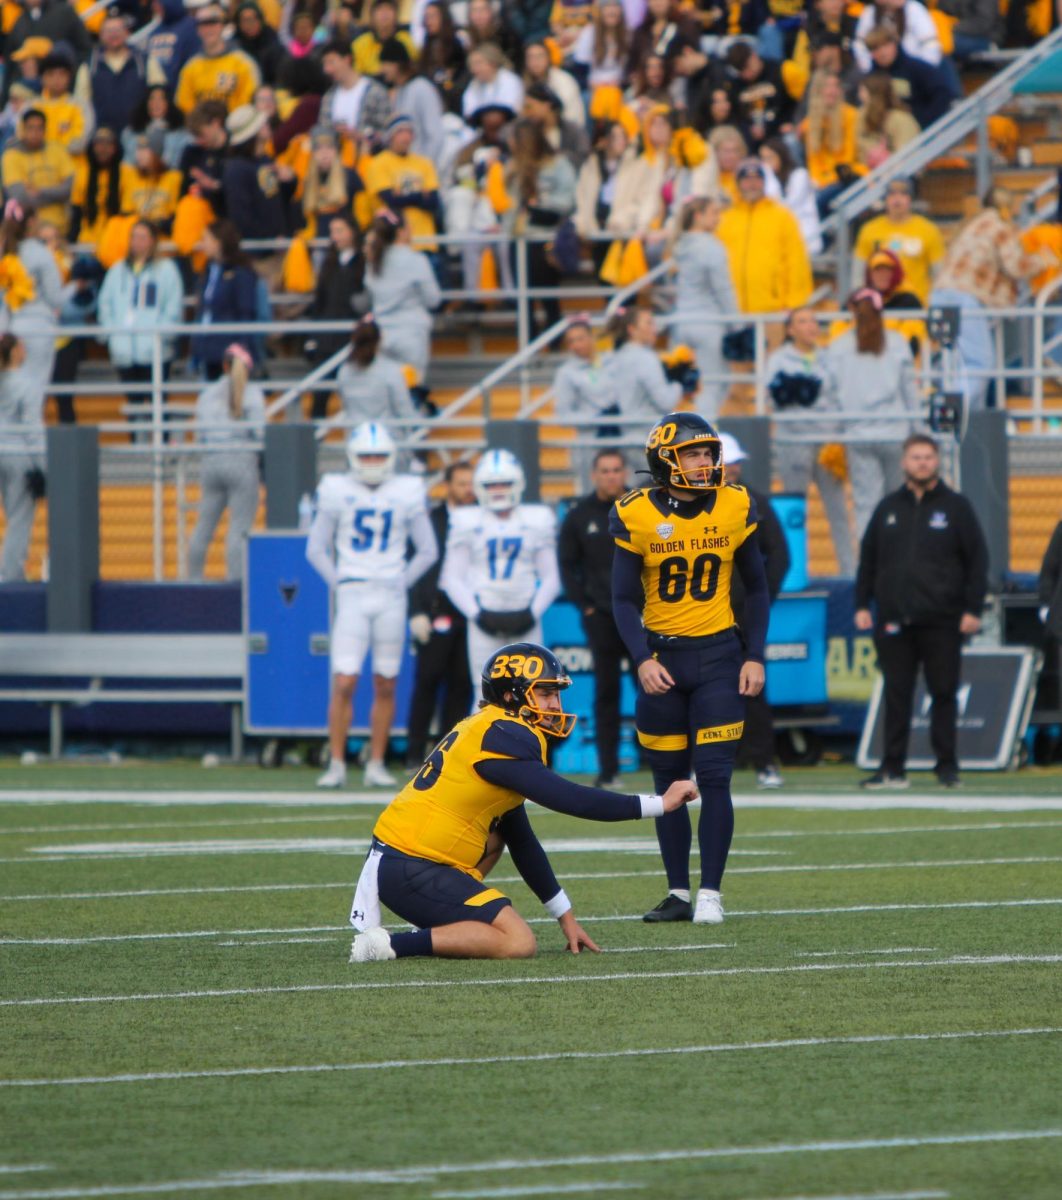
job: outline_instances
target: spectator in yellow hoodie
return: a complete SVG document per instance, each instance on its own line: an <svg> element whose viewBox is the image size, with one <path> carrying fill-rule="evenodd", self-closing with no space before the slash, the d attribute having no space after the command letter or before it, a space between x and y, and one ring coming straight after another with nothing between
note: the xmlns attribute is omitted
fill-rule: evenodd
<svg viewBox="0 0 1062 1200"><path fill-rule="evenodd" d="M784 313L806 305L812 292L812 276L810 262L798 221L786 205L765 196L766 172L759 159L746 159L735 173L740 198L724 212L716 233L726 247L731 265L731 273L740 311L751 313Z"/></svg>
<svg viewBox="0 0 1062 1200"><path fill-rule="evenodd" d="M202 47L201 52L190 59L181 70L174 98L177 105L187 116L197 104L207 100L218 100L224 103L229 112L251 102L260 81L259 69L253 59L242 51L230 48L224 36L225 12L219 4L209 4L196 11L195 23Z"/></svg>
<svg viewBox="0 0 1062 1200"><path fill-rule="evenodd" d="M70 227L70 237L73 242L84 242L98 247L108 220L121 212L120 197L120 174L121 160L119 144L115 132L102 126L94 133L87 155L78 162L72 197L73 212Z"/></svg>
<svg viewBox="0 0 1062 1200"><path fill-rule="evenodd" d="M43 59L40 65L42 85L42 92L37 105L46 115L46 140L62 144L72 156L81 156L86 148L86 124L84 111L74 98L71 92L73 69L69 59L63 54L54 51Z"/></svg>
<svg viewBox="0 0 1062 1200"><path fill-rule="evenodd" d="M833 72L815 71L809 87L808 115L801 128L805 146L807 168L816 190L820 218L828 216L831 201L859 176L866 173L866 167L859 161L857 136L858 110L845 102L840 76Z"/></svg>
<svg viewBox="0 0 1062 1200"><path fill-rule="evenodd" d="M159 128L140 134L137 140L134 163L123 162L120 173L120 202L121 212L149 222L163 233L168 233L171 228L180 192L181 173L167 168L162 156L165 148L165 132Z"/></svg>
<svg viewBox="0 0 1062 1200"><path fill-rule="evenodd" d="M58 143L45 140L46 116L38 107L26 109L22 116L18 139L6 148L0 161L0 181L6 199L15 199L24 205L34 206L40 220L52 223L65 235L70 217L69 205L74 179L74 163L65 147Z"/></svg>

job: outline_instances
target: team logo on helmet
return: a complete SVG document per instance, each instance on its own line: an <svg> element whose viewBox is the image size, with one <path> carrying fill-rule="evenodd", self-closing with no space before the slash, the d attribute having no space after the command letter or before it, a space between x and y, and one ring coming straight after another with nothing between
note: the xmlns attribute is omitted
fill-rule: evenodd
<svg viewBox="0 0 1062 1200"><path fill-rule="evenodd" d="M347 443L346 451L351 471L360 483L372 486L381 484L394 473L397 456L397 447L386 426L373 420L357 425Z"/></svg>
<svg viewBox="0 0 1062 1200"><path fill-rule="evenodd" d="M577 720L576 715L557 709L543 707L540 700L547 691L557 692L571 686L571 680L552 651L536 643L523 642L505 645L489 657L483 667L481 682L484 702L498 706L551 736L565 738L570 734Z"/></svg>
<svg viewBox="0 0 1062 1200"><path fill-rule="evenodd" d="M503 449L493 449L487 451L476 467L473 476L473 489L480 506L490 511L505 512L519 506L525 487L525 476L522 466L512 453Z"/></svg>
<svg viewBox="0 0 1062 1200"><path fill-rule="evenodd" d="M696 413L673 413L664 417L650 430L646 444L646 454L650 473L654 481L662 486L697 492L718 489L724 485L723 453L719 434L711 424ZM705 445L711 450L712 463L685 469L681 466L680 452L694 445Z"/></svg>

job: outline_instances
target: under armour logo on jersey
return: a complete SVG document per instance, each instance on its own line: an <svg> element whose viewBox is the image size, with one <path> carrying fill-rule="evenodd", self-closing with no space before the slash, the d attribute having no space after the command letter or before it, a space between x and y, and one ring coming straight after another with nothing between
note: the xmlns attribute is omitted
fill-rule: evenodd
<svg viewBox="0 0 1062 1200"><path fill-rule="evenodd" d="M718 533L718 526L715 525L711 526L706 525L703 529L704 534L714 534Z"/></svg>
<svg viewBox="0 0 1062 1200"><path fill-rule="evenodd" d="M366 913L360 910L353 909L351 913L351 920L354 922L364 922Z"/></svg>
<svg viewBox="0 0 1062 1200"><path fill-rule="evenodd" d="M278 584L279 590L284 604L289 607L293 604L299 590L300 585L298 581L285 582L281 580Z"/></svg>

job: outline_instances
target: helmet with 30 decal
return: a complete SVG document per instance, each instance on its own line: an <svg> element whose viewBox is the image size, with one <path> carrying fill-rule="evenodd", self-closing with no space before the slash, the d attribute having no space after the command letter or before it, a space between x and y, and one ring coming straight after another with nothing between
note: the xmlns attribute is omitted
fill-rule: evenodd
<svg viewBox="0 0 1062 1200"><path fill-rule="evenodd" d="M380 485L393 474L397 457L397 447L385 425L374 421L366 421L357 426L353 431L346 445L346 451L351 471L359 482L371 486Z"/></svg>
<svg viewBox="0 0 1062 1200"><path fill-rule="evenodd" d="M476 466L473 477L473 487L478 503L486 510L506 513L519 505L525 488L525 475L521 464L510 451L502 449L489 449Z"/></svg>
<svg viewBox="0 0 1062 1200"><path fill-rule="evenodd" d="M559 692L570 686L572 681L553 652L542 645L528 642L519 642L503 646L492 654L484 664L481 680L484 703L496 705L554 737L565 738L571 733L577 719L576 715L564 712L559 700ZM557 697L557 707L550 707L548 698Z"/></svg>
<svg viewBox="0 0 1062 1200"><path fill-rule="evenodd" d="M663 486L692 491L714 490L724 486L723 452L719 434L710 423L698 414L690 412L678 412L662 417L650 431L646 444L646 453L650 474L655 482ZM694 446L707 448L711 456L710 462L683 468L679 453Z"/></svg>

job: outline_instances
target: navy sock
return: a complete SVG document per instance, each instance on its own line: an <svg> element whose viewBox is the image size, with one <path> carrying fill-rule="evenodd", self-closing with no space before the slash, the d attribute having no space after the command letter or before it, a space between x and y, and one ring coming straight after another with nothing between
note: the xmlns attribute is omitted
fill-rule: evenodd
<svg viewBox="0 0 1062 1200"><path fill-rule="evenodd" d="M723 873L725 868L732 839L734 826L734 814L729 781L712 780L698 781L702 804L698 830L698 839L701 857L701 888L720 890Z"/></svg>
<svg viewBox="0 0 1062 1200"><path fill-rule="evenodd" d="M412 956L432 956L433 952L431 928L391 935L391 945L395 952L397 958Z"/></svg>
<svg viewBox="0 0 1062 1200"><path fill-rule="evenodd" d="M678 810L664 815L655 819L657 836L669 888L680 888L689 889L689 863L692 840L692 829L688 809L683 807Z"/></svg>

